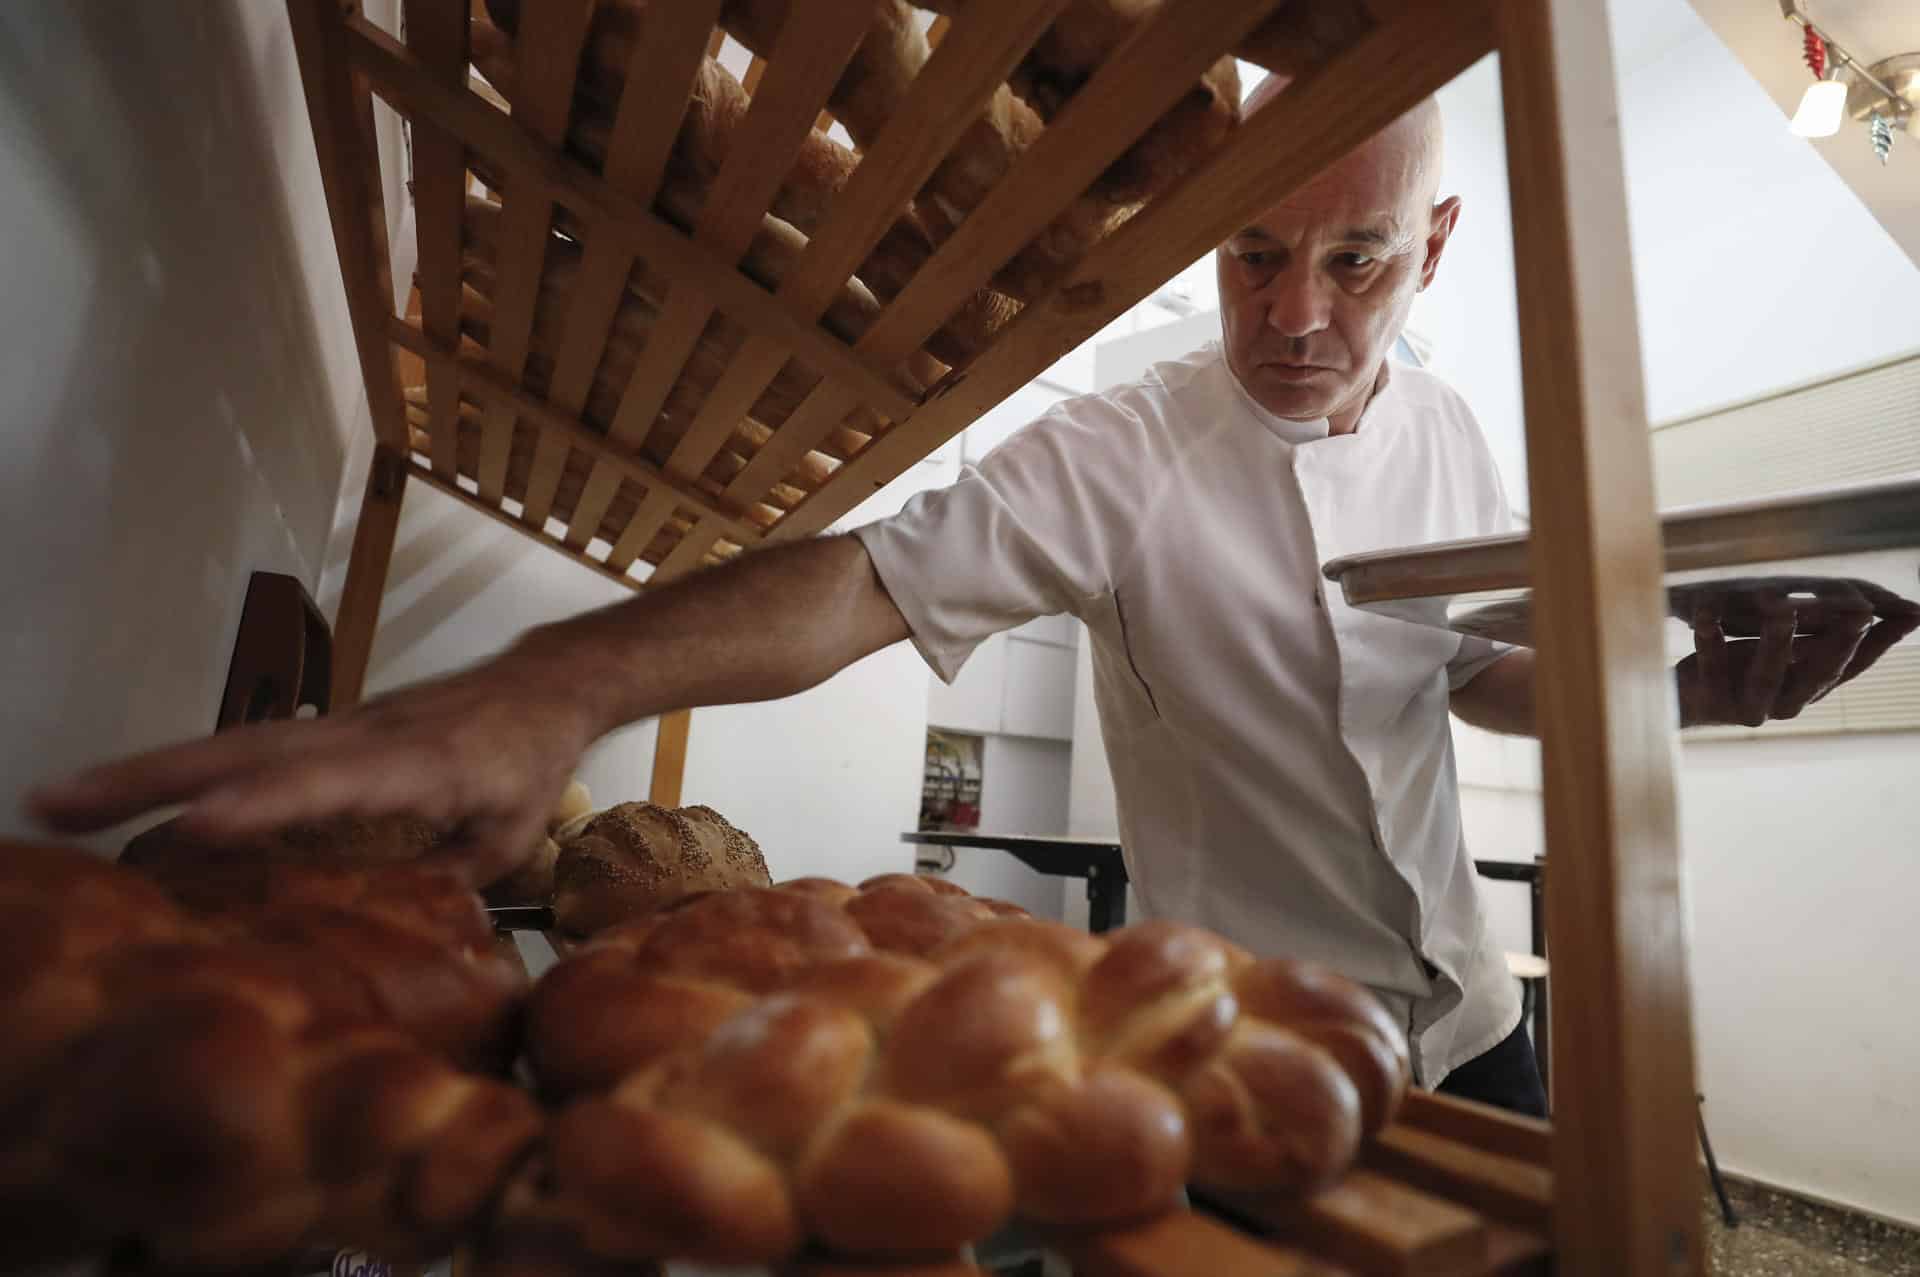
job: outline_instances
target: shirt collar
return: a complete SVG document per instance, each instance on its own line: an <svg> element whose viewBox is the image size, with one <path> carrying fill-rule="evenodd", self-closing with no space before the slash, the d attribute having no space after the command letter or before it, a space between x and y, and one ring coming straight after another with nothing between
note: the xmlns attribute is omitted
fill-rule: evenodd
<svg viewBox="0 0 1920 1277"><path fill-rule="evenodd" d="M1331 438L1330 424L1326 418L1299 420L1283 418L1264 408L1239 381L1225 355L1224 348L1219 342L1212 342L1226 377L1238 399L1257 423L1283 442L1295 447ZM1375 409L1386 395L1395 378L1383 363L1383 373L1371 399L1362 411L1359 425L1349 438L1359 437L1372 424L1377 434L1379 427L1373 421Z"/></svg>

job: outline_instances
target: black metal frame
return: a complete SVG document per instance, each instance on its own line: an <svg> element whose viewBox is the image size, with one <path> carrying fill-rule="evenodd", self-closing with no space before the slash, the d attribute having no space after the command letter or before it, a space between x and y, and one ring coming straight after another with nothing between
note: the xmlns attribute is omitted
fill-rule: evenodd
<svg viewBox="0 0 1920 1277"><path fill-rule="evenodd" d="M1126 888L1129 881L1121 846L1117 842L1089 839L937 832L910 832L900 835L905 844L949 848L973 848L1007 852L1040 874L1086 879L1089 904L1089 930L1096 933L1124 926L1126 919Z"/></svg>

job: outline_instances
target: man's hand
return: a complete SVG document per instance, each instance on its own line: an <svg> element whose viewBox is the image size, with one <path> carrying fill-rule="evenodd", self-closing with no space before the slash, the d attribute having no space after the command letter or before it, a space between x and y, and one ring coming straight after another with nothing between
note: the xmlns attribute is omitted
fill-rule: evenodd
<svg viewBox="0 0 1920 1277"><path fill-rule="evenodd" d="M1873 665L1890 648L1920 627L1920 606L1868 581L1817 577L1743 578L1672 590L1670 596L1671 615L1692 625L1696 650L1675 667L1681 726L1734 725L1757 727L1772 719L1790 719Z"/></svg>
<svg viewBox="0 0 1920 1277"><path fill-rule="evenodd" d="M549 813L588 744L615 727L673 709L778 698L813 686L862 656L907 637L909 628L856 537L828 537L762 550L608 608L535 630L500 657L480 667L324 718L239 729L111 764L30 794L28 807L41 822L64 833L101 829L166 804L185 803L183 827L210 840L243 839L295 823L344 816L417 815L451 838L447 854L479 885L504 875L537 846Z"/></svg>
<svg viewBox="0 0 1920 1277"><path fill-rule="evenodd" d="M251 726L119 761L37 790L28 797L32 813L56 831L81 832L105 827L165 804L184 803L183 829L217 842L268 833L289 824L341 816L414 815L450 835L448 860L479 886L508 873L537 846L548 816L583 752L599 730L577 695L567 693L568 671L519 647L488 664L323 718Z"/></svg>

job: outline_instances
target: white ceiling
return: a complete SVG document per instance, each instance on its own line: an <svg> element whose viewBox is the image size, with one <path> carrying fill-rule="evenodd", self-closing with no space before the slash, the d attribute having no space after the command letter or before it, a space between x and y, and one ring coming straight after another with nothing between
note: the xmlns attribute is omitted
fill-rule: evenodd
<svg viewBox="0 0 1920 1277"><path fill-rule="evenodd" d="M1890 163L1883 167L1870 151L1864 127L1849 122L1837 136L1810 143L1914 262L1920 266L1920 135L1896 134ZM1791 115L1811 77L1801 58L1801 29L1782 15L1778 0L1689 0L1693 8L1779 107L1785 117ZM1893 54L1920 50L1920 4L1913 0L1801 0L1802 10L1860 61L1870 64ZM1612 0L1617 46L1627 67L1647 44L1658 50L1661 30L1668 29L1679 0Z"/></svg>

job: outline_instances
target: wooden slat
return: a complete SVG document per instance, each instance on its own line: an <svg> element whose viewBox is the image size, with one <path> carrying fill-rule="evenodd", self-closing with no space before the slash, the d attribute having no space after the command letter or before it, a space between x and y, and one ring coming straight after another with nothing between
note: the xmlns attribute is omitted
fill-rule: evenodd
<svg viewBox="0 0 1920 1277"><path fill-rule="evenodd" d="M1541 1166L1550 1166L1552 1151L1552 1128L1548 1123L1489 1106L1429 1092L1410 1089L1396 1118L1399 1124L1467 1143L1483 1150L1509 1156Z"/></svg>
<svg viewBox="0 0 1920 1277"><path fill-rule="evenodd" d="M553 206L550 194L536 181L511 172L506 178L496 267L498 279L491 334L493 363L511 382L519 383L529 349L540 279L550 241ZM564 136L580 52L592 10L591 0L558 0L527 7L515 43L516 98L513 117L532 137L549 146L558 146ZM497 503L502 499L514 417L497 404L485 411L478 481L482 498Z"/></svg>
<svg viewBox="0 0 1920 1277"><path fill-rule="evenodd" d="M969 7L966 18L920 70L899 109L851 175L830 214L776 294L798 313L818 318L1000 88L1013 68L1066 4L1066 0L987 0ZM723 393L715 393L668 460L670 471L700 474L784 364L784 351L758 338L750 339L728 370ZM743 481L743 488L759 482L764 473L779 467L765 482L769 488L816 440L815 412L801 417L799 435L808 441L795 454L790 444Z"/></svg>
<svg viewBox="0 0 1920 1277"><path fill-rule="evenodd" d="M678 807L681 803L690 727L690 710L682 709L663 714L658 723L649 797L650 802L663 807Z"/></svg>
<svg viewBox="0 0 1920 1277"><path fill-rule="evenodd" d="M460 267L465 161L459 142L428 122L419 122L412 131L414 196L422 327L435 342L450 346L458 341ZM428 70L450 86L463 86L468 74L467 5L460 0L406 0L404 11L408 45ZM449 369L427 367L429 425L435 472L452 479L456 471L458 394Z"/></svg>
<svg viewBox="0 0 1920 1277"><path fill-rule="evenodd" d="M769 67L720 171L706 197L695 230L695 239L732 267L744 253L819 110L868 28L873 13L865 5L822 5L808 10L808 21L783 23ZM661 315L637 363L608 434L619 443L641 446L700 336L714 314L714 298L677 280L670 288Z"/></svg>
<svg viewBox="0 0 1920 1277"><path fill-rule="evenodd" d="M1547 881L1547 923L1554 968L1552 1071L1558 1096L1552 1165L1566 1203L1553 1227L1559 1271L1573 1277L1698 1273L1704 1270L1694 1132L1694 1069L1672 766L1672 687L1663 648L1662 563L1632 282L1622 152L1605 7L1583 0L1497 0L1531 493L1536 717L1540 732L1547 843L1554 868Z"/></svg>
<svg viewBox="0 0 1920 1277"><path fill-rule="evenodd" d="M657 488L647 494L628 521L609 553L608 565L624 572L647 547L672 515L676 502L664 488Z"/></svg>
<svg viewBox="0 0 1920 1277"><path fill-rule="evenodd" d="M806 453L824 439L859 403L843 386L823 381L806 396L777 433L767 440L723 492L723 500L734 501L732 494L752 492L763 495L792 469ZM777 538L787 535L782 531L795 514L788 514L770 534ZM840 475L838 471L817 496L830 491Z"/></svg>
<svg viewBox="0 0 1920 1277"><path fill-rule="evenodd" d="M1544 1234L1527 1232L1495 1221L1489 1225L1489 1243L1486 1270L1492 1277L1547 1277L1553 1270L1550 1241Z"/></svg>
<svg viewBox="0 0 1920 1277"><path fill-rule="evenodd" d="M1488 1250L1488 1232L1480 1216L1463 1207L1365 1170L1353 1170L1337 1185L1306 1200L1270 1194L1208 1194L1208 1198L1272 1237L1375 1277L1477 1277L1484 1272Z"/></svg>
<svg viewBox="0 0 1920 1277"><path fill-rule="evenodd" d="M347 569L333 627L331 683L331 707L336 710L360 702L400 519L409 465L403 455L377 443L357 519Z"/></svg>
<svg viewBox="0 0 1920 1277"><path fill-rule="evenodd" d="M1067 1257L1076 1277L1242 1277L1343 1277L1344 1270L1295 1250L1258 1240L1227 1226L1184 1210L1175 1210L1142 1224L1059 1239L1054 1247Z"/></svg>
<svg viewBox="0 0 1920 1277"><path fill-rule="evenodd" d="M754 542L764 535L757 526L720 506L705 494L666 475L643 458L612 448L603 437L581 422L563 417L555 407L510 383L490 364L430 344L421 330L396 317L388 322L388 336L397 344L422 356L429 364L444 363L453 367L456 383L463 393L491 408L510 411L608 466L615 477L629 479L650 491L663 490L673 502L694 509L729 538Z"/></svg>
<svg viewBox="0 0 1920 1277"><path fill-rule="evenodd" d="M458 483L441 480L428 466L416 463L409 468L414 480L434 488L464 505L558 553L603 577L638 592L644 583L623 573L613 571L588 555L568 550L557 540L537 530L499 506L492 504L462 488Z"/></svg>
<svg viewBox="0 0 1920 1277"><path fill-rule="evenodd" d="M1531 1163L1486 1152L1458 1142L1396 1124L1381 1131L1362 1154L1363 1165L1412 1186L1468 1206L1515 1226L1543 1232L1552 1226L1553 1172Z"/></svg>
<svg viewBox="0 0 1920 1277"><path fill-rule="evenodd" d="M1249 4L1239 0L1202 0L1188 5L1163 7L1157 18L1111 56L1016 163L1007 176L915 276L868 335L882 357L902 358L926 339L966 297L987 284L992 274L1037 236L1145 131L1181 98L1226 48L1278 6L1269 2ZM1248 150L1244 132L1227 150ZM1168 277L1193 257L1168 270Z"/></svg>
<svg viewBox="0 0 1920 1277"><path fill-rule="evenodd" d="M648 6L641 14L601 177L610 187L645 207L653 202L687 106L690 86L719 13L719 0L698 0L694 3ZM615 235L593 234L588 238L564 325L549 397L568 418L580 416L636 261L630 247ZM599 526L618 487L617 473L597 463L575 508L566 541L571 548L584 549ZM526 518L543 526L564 468L567 450L561 441L543 434L538 443L529 480Z"/></svg>
<svg viewBox="0 0 1920 1277"><path fill-rule="evenodd" d="M1225 145L1178 185L1093 248L1060 289L1025 309L963 377L944 382L910 420L900 423L835 473L834 478L778 524L770 539L793 539L820 531L1232 233L1248 219L1269 208L1492 50L1492 23L1481 0L1462 0L1457 4L1417 6L1395 23L1373 31L1324 66L1300 79L1243 124ZM1078 107L1084 88L1067 109Z"/></svg>
<svg viewBox="0 0 1920 1277"><path fill-rule="evenodd" d="M1276 6L1271 0L1249 5L1240 0L1203 0L1178 8L1170 7L1114 54L1015 164L1008 174L913 279L857 344L856 350L884 363L898 362L920 346L969 297L1075 199L1217 59L1220 49L1251 30ZM822 383L796 411L768 449L728 485L731 492L761 494L852 410L840 387Z"/></svg>
<svg viewBox="0 0 1920 1277"><path fill-rule="evenodd" d="M973 1265L957 1259L944 1260L878 1262L867 1264L841 1260L826 1260L793 1263L774 1270L782 1277L985 1277L984 1273Z"/></svg>
<svg viewBox="0 0 1920 1277"><path fill-rule="evenodd" d="M751 60L749 67L741 82L743 87L749 96L756 93L767 66L766 60L756 54Z"/></svg>
<svg viewBox="0 0 1920 1277"><path fill-rule="evenodd" d="M360 107L367 97L348 72L348 43L341 28L339 7L330 0L288 0L287 9L298 60L356 347L374 431L384 445L404 453L408 439L404 405L392 354L380 332L386 318L393 314L391 271L385 236L385 221L377 160L371 138L362 130Z"/></svg>
<svg viewBox="0 0 1920 1277"><path fill-rule="evenodd" d="M648 585L663 585L699 568L705 555L720 537L722 529L716 521L708 517L702 517L662 560L654 575L649 578Z"/></svg>
<svg viewBox="0 0 1920 1277"><path fill-rule="evenodd" d="M861 399L887 418L898 420L910 414L918 403L915 394L896 383L887 365L864 359L823 329L774 303L769 292L674 227L529 133L513 119L472 92L453 92L433 80L410 54L380 28L357 16L349 19L348 51L356 68L365 73L376 91L409 117L430 116L471 150L486 156L506 174L544 186L552 197L590 224L586 237L609 233L625 239L634 254L665 275L712 300L716 307L745 329L778 342L816 372L855 387Z"/></svg>

